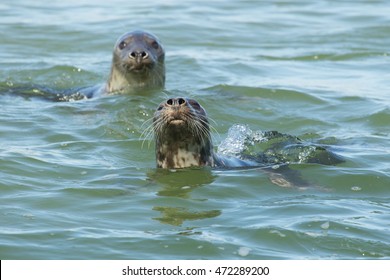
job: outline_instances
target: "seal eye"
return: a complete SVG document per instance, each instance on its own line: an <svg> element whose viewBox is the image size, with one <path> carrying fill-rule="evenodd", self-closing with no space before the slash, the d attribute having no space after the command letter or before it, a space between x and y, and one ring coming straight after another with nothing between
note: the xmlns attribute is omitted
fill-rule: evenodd
<svg viewBox="0 0 390 280"><path fill-rule="evenodd" d="M189 102L191 105L195 110L199 110L201 108L200 104L196 101L192 99L190 100L189 101Z"/></svg>
<svg viewBox="0 0 390 280"><path fill-rule="evenodd" d="M151 43L151 45L154 49L158 49L159 47L159 45L157 41L155 40L154 39Z"/></svg>
<svg viewBox="0 0 390 280"><path fill-rule="evenodd" d="M128 44L124 41L120 42L120 44L118 46L120 50L124 49L127 45Z"/></svg>

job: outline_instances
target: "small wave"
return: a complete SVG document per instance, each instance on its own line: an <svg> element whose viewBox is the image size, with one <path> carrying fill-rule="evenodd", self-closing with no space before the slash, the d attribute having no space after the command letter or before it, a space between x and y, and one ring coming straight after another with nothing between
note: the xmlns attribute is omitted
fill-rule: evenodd
<svg viewBox="0 0 390 280"><path fill-rule="evenodd" d="M367 51L352 51L348 52L340 52L342 53L337 52L331 53L333 52L323 53L314 53L305 55L295 56L273 56L259 55L258 58L262 59L266 59L276 61L349 61L359 59L366 59L374 57L385 57L389 56L389 52Z"/></svg>
<svg viewBox="0 0 390 280"><path fill-rule="evenodd" d="M246 125L236 124L229 129L227 138L218 146L218 153L228 156L238 157L242 159L250 159L259 162L272 164L287 163L314 163L330 165L339 163L344 161L340 157L327 149L327 147L312 143L303 141L297 137L291 135L280 133L276 131L253 131Z"/></svg>

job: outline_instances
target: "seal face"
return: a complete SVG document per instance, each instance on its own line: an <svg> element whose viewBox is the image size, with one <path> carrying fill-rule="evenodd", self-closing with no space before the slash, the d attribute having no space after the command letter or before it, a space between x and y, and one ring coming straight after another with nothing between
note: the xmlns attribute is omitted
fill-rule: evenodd
<svg viewBox="0 0 390 280"><path fill-rule="evenodd" d="M114 48L110 75L105 88L105 93L124 92L133 92L138 90L163 88L165 83L165 54L164 49L156 36L150 33L143 31L133 31L122 35L117 41Z"/></svg>
<svg viewBox="0 0 390 280"><path fill-rule="evenodd" d="M179 97L169 99L161 103L154 114L153 123L156 145L156 153L157 167L164 168L182 168L194 166L214 166L213 149L208 121L206 113L202 106L195 100L191 99L187 99Z"/></svg>

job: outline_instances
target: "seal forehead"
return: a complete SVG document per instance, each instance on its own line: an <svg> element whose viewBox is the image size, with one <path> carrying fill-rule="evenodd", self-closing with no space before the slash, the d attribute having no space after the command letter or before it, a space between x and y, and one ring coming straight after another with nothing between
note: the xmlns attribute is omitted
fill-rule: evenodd
<svg viewBox="0 0 390 280"><path fill-rule="evenodd" d="M149 38L150 40L154 40L160 43L157 37L153 34L152 33L140 30L136 30L136 31L127 32L120 36L116 43L117 44L125 40L129 40L134 39L142 40L145 38Z"/></svg>
<svg viewBox="0 0 390 280"><path fill-rule="evenodd" d="M199 113L200 113L205 116L206 115L206 111L205 110L197 101L193 99L187 98L186 101L193 109Z"/></svg>

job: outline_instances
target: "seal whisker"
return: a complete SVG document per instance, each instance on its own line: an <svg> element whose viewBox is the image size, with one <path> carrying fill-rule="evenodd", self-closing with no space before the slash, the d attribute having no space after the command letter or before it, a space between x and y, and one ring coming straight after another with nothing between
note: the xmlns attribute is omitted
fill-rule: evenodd
<svg viewBox="0 0 390 280"><path fill-rule="evenodd" d="M164 94L165 98L169 98L168 93L164 91L161 92Z"/></svg>
<svg viewBox="0 0 390 280"><path fill-rule="evenodd" d="M153 125L153 117L152 117L150 118L149 118L146 120L141 124L141 128L142 128L146 125L148 125L147 128Z"/></svg>
<svg viewBox="0 0 390 280"><path fill-rule="evenodd" d="M214 125L218 125L218 124L213 118L209 117L208 116L208 121L210 121L214 123Z"/></svg>
<svg viewBox="0 0 390 280"><path fill-rule="evenodd" d="M141 124L141 128L146 127L143 131L139 137L140 141L141 139L143 140L142 143L141 147L142 149L145 141L146 141L152 136L153 132L153 117L148 119ZM149 141L148 148L150 148L150 144L151 140L150 138Z"/></svg>
<svg viewBox="0 0 390 280"><path fill-rule="evenodd" d="M164 129L165 123L167 122L167 118L163 116L163 117L153 121L153 126L154 124L153 131L155 134L157 139L160 139L162 134L162 132Z"/></svg>
<svg viewBox="0 0 390 280"><path fill-rule="evenodd" d="M200 123L201 121L203 126L206 125L208 126L208 131L209 129L208 133L213 139L214 141L215 139L215 138L210 132L211 130L215 132L218 136L220 139L220 135L216 128L212 125L206 120L202 119L199 119ZM217 124L213 119L212 121L216 124ZM211 120L211 118L208 119Z"/></svg>
<svg viewBox="0 0 390 280"><path fill-rule="evenodd" d="M151 127L143 131L140 137L140 139L143 135L144 136L142 142L141 148L143 148L145 141L148 141L148 147L149 149L153 138L152 136L154 132L152 128L152 125Z"/></svg>
<svg viewBox="0 0 390 280"><path fill-rule="evenodd" d="M202 143L203 146L205 146L207 141L205 140L209 140L210 136L208 128L202 121L196 120L198 121L193 122L193 126L192 129L194 134L197 135L197 136Z"/></svg>
<svg viewBox="0 0 390 280"><path fill-rule="evenodd" d="M160 139L160 136L165 119L156 119L153 117L145 121L141 126L141 127L146 125L147 123L148 125L143 131L140 137L140 138L144 137L141 148L143 148L144 142L146 141L150 142L148 143L148 147L149 149L152 141L152 138L154 137L150 137L154 134L155 134L155 137L159 137Z"/></svg>

